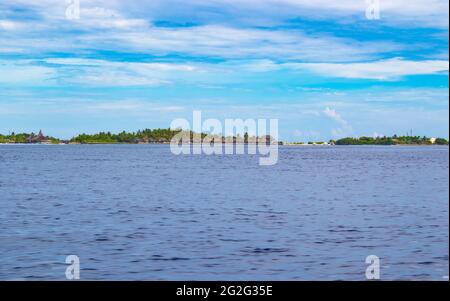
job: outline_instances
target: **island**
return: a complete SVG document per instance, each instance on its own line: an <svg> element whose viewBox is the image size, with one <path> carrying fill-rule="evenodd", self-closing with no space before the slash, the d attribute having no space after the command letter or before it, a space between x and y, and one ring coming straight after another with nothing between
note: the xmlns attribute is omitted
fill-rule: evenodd
<svg viewBox="0 0 450 301"><path fill-rule="evenodd" d="M54 137L44 135L40 129L39 134L31 133L21 133L17 134L13 132L11 134L5 135L0 134L0 144L58 144L68 142Z"/></svg>
<svg viewBox="0 0 450 301"><path fill-rule="evenodd" d="M199 143L206 142L205 138L209 138L209 143L258 144L282 144L269 135L259 136L250 136L247 132L243 135L229 136L212 135L205 133L197 133L190 131L184 131L180 129L159 129L150 129L140 130L136 132L129 132L123 131L117 134L109 132L101 132L94 134L81 134L76 136L69 140L58 139L54 137L46 136L40 130L38 135L31 133L32 134L25 133L15 134L14 132L8 135L0 135L0 144L169 144L176 135L183 138L183 142L190 143Z"/></svg>
<svg viewBox="0 0 450 301"><path fill-rule="evenodd" d="M268 135L259 137L255 136L250 136L247 132L243 135L229 136L226 137L217 135L211 136L206 133L197 134L191 131L184 131L180 129L150 129L140 130L136 132L129 132L123 131L119 133L103 132L92 134L81 134L76 136L69 140L66 140L44 135L41 130L37 134L33 133L13 133L6 135L0 134L0 144L167 144L171 142L172 138L178 135L184 138L183 142L192 143L198 143L205 142L205 138L209 137L208 143L230 143L257 144L261 143L270 144L289 145L293 146L298 145L312 145L316 146L345 145L449 145L448 140L443 138L431 138L424 136L399 136L395 135L390 137L385 136L381 137L349 137L336 140L312 142L286 142L278 141Z"/></svg>
<svg viewBox="0 0 450 301"><path fill-rule="evenodd" d="M334 144L339 145L448 145L448 140L441 138L431 138L424 136L423 137L417 136L399 136L395 135L391 137L382 136L384 137L367 137L351 138L349 137L333 141Z"/></svg>

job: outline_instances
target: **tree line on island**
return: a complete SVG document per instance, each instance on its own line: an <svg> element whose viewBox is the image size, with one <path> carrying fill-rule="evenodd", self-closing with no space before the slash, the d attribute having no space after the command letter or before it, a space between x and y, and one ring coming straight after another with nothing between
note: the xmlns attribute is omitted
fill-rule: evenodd
<svg viewBox="0 0 450 301"><path fill-rule="evenodd" d="M448 145L448 141L443 138L431 138L424 136L399 136L395 135L391 137L365 137L353 138L349 137L341 139L334 141L335 145L434 145L432 144L441 145Z"/></svg>
<svg viewBox="0 0 450 301"><path fill-rule="evenodd" d="M168 129L150 129L140 130L136 132L126 132L124 131L120 133L102 132L94 134L81 134L69 140L64 140L49 136L45 136L40 130L38 134L32 133L25 133L4 135L0 134L0 143L41 144L139 144L164 143L169 143L175 135L179 134L184 137L184 141L197 142L196 137L201 137L202 141L209 134L203 133L197 135L191 131L187 131ZM349 137L327 142L308 142L308 144L316 144L321 145L325 144L338 145L448 145L448 140L441 138L433 138L417 136L399 136L395 135L391 137L363 137L355 138ZM246 133L243 135L230 136L226 137L217 135L213 136L215 142L230 143L272 143L276 141L270 136L255 137ZM299 142L294 144L304 144Z"/></svg>
<svg viewBox="0 0 450 301"><path fill-rule="evenodd" d="M213 142L222 143L279 143L274 138L268 135L258 137L250 136L247 132L243 135L229 136L225 137L220 135L213 135L205 133L197 134L191 131L157 128L159 129L150 129L140 130L136 132L128 132L124 131L116 134L109 132L101 132L94 134L81 134L69 140L64 140L53 137L43 135L41 130L37 135L33 133L29 134L25 133L17 134L13 133L9 135L0 135L0 143L41 144L158 144L170 143L175 136L182 137L183 141L192 142L202 142L206 137L213 138Z"/></svg>

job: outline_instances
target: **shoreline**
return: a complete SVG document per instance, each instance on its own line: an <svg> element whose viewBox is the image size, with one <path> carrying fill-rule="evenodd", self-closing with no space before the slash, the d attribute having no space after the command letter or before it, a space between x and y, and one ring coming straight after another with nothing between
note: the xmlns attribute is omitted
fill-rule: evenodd
<svg viewBox="0 0 450 301"><path fill-rule="evenodd" d="M270 144L266 146L275 145L282 147L367 147L365 146L394 147L399 146L414 147L420 146L423 147L449 147L449 145L427 144L397 144L387 145L379 144L343 145L321 144ZM170 143L59 143L55 144L37 143L0 143L0 146L6 145L15 146L68 146L91 145L170 145ZM226 143L222 143L221 146L232 145L245 145L243 146L254 145L256 146L260 144L252 144L232 143L228 144ZM197 143L190 143L189 146L199 146L203 144Z"/></svg>
<svg viewBox="0 0 450 301"><path fill-rule="evenodd" d="M175 142L192 145L206 143L213 145L219 144L226 145L259 145L263 144L268 145L303 146L327 146L338 145L342 146L347 145L351 146L372 145L402 145L417 146L422 145L426 146L439 145L449 145L448 139L439 137L415 136L399 136L395 135L391 136L375 137L364 136L356 137L348 137L335 140L324 141L319 140L315 141L285 141L276 139L269 135L255 136L251 136L246 132L242 137L239 133L231 136L225 136L213 135L209 133L196 133L191 131L175 130L169 128L167 129L150 129L140 130L136 132L123 132L115 134L108 132L101 132L94 134L80 134L70 139L61 139L46 135L40 130L38 134L30 133L32 134L24 133L4 135L0 134L0 144L34 144L55 145L78 144L92 144L96 145L109 144L171 144L175 138Z"/></svg>

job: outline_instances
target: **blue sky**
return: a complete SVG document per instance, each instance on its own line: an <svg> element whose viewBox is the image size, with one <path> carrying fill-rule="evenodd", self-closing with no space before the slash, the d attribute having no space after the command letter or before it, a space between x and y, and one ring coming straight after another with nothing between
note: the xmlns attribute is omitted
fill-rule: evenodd
<svg viewBox="0 0 450 301"><path fill-rule="evenodd" d="M5 0L0 3L0 133L43 130L46 134L67 138L82 132L134 130L145 128L168 127L174 118L192 118L192 110L202 110L204 118L279 118L280 138L294 141L325 140L347 136L404 134L411 129L418 135L449 137L448 34L448 0L380 0L380 19L372 20L366 18L366 0L265 0L194 0L188 1L168 0L128 1L80 0L80 18L68 18L67 9L70 4L64 0Z"/></svg>

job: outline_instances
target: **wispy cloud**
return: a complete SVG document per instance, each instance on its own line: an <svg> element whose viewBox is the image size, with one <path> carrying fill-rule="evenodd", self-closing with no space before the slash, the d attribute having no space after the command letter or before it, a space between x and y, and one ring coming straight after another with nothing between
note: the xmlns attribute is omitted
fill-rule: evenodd
<svg viewBox="0 0 450 301"><path fill-rule="evenodd" d="M441 73L449 71L449 62L441 60L409 61L398 58L394 58L392 59L362 63L314 63L286 64L290 67L300 69L306 69L324 76L329 77L358 78L386 80L394 80L404 76L412 75L431 74Z"/></svg>
<svg viewBox="0 0 450 301"><path fill-rule="evenodd" d="M189 17L199 22L204 22L212 17L223 23L227 22L249 24L266 24L281 23L287 19L300 17L319 20L332 19L343 24L364 20L367 3L363 0L267 0L263 1L257 0L194 0L190 1L174 0L144 0L134 5L134 11L138 10L147 9L153 17L174 18L182 20ZM381 14L382 18L379 22L386 24L399 24L413 26L448 28L448 0L393 0L385 1L381 0Z"/></svg>
<svg viewBox="0 0 450 301"><path fill-rule="evenodd" d="M225 88L219 83L227 78L239 82L240 78L245 78L252 74L259 74L264 73L270 76L280 71L301 78L311 72L317 76L356 79L374 79L380 81L396 81L406 76L415 75L448 74L449 62L440 60L410 61L397 58L386 60L360 63L277 63L271 60L248 60L226 61L222 63L215 63L193 62L189 63L169 62L164 63L156 62L125 62L95 59L65 58L46 58L48 59L0 61L0 74L5 75L0 78L0 83L16 83L43 85L117 86L125 87L142 86L158 86L179 83L189 83L199 88ZM323 89L305 87L296 90L301 91L311 91L328 92Z"/></svg>
<svg viewBox="0 0 450 301"><path fill-rule="evenodd" d="M138 115L143 115L151 113L160 112L179 112L184 110L184 107L180 106L172 105L164 105L141 101L117 101L113 102L109 102L89 103L80 103L80 109L87 111L91 113L105 113L109 112L124 113L124 112L131 113Z"/></svg>
<svg viewBox="0 0 450 301"><path fill-rule="evenodd" d="M0 18L0 30L9 31L11 31L21 29L25 27L25 24L20 22L16 22L9 20L1 20Z"/></svg>
<svg viewBox="0 0 450 301"><path fill-rule="evenodd" d="M101 32L95 32L87 31L74 35L70 33L75 27L81 30L91 22L96 23L91 27L97 31L111 23L108 19L103 22L81 19L75 23L63 22L66 27L58 27L59 33L47 28L31 27L24 33L12 39L7 37L0 38L1 44L8 48L17 49L24 53L48 53L65 51L80 52L92 51L96 49L140 52L160 56L174 55L191 56L206 56L214 58L237 59L256 59L297 60L321 62L343 62L377 58L384 54L402 49L406 46L390 41L366 42L357 41L347 38L339 38L324 34L308 34L298 29L290 30L243 28L236 28L217 25L207 25L183 28L164 28L152 26L135 27L134 21L120 21L120 32L117 31L116 21L112 21L115 25L108 30ZM51 35L51 42L44 36Z"/></svg>
<svg viewBox="0 0 450 301"><path fill-rule="evenodd" d="M353 129L349 122L342 118L342 116L333 109L326 107L323 113L328 117L335 121L335 122L339 124L339 127L331 129L332 136L335 138L339 138L351 135L353 131Z"/></svg>
<svg viewBox="0 0 450 301"><path fill-rule="evenodd" d="M93 86L121 86L125 87L140 86L156 86L170 84L173 79L180 78L196 70L196 66L186 64L117 62L112 61L89 59L65 58L49 58L41 60L18 60L8 61L0 60L0 84L5 84L42 85L70 85Z"/></svg>
<svg viewBox="0 0 450 301"><path fill-rule="evenodd" d="M14 61L0 61L0 84L8 84L13 85L18 84L27 86L36 85L44 85L49 84L56 75L55 69L47 67L31 64L27 61L22 61L18 62Z"/></svg>

